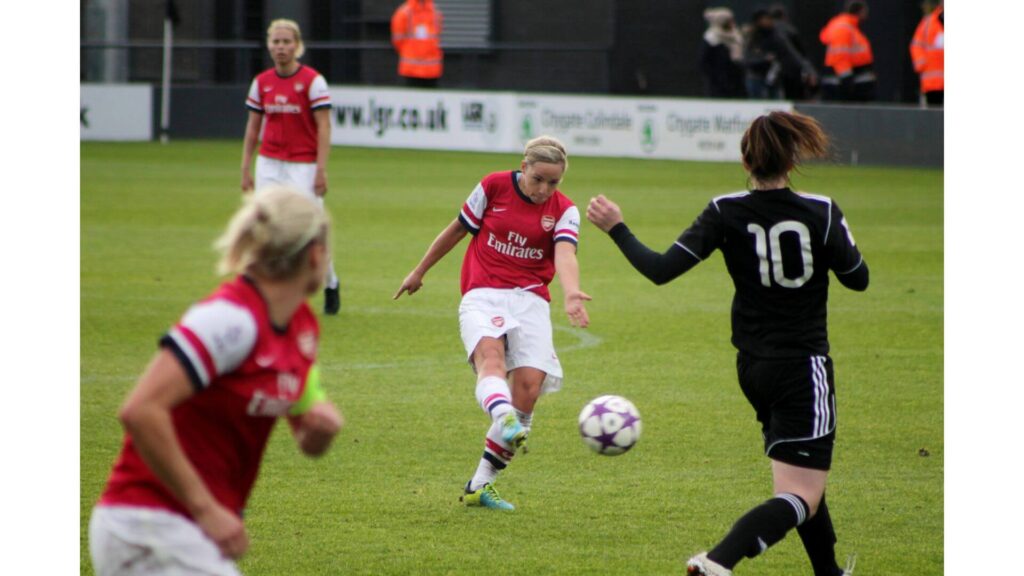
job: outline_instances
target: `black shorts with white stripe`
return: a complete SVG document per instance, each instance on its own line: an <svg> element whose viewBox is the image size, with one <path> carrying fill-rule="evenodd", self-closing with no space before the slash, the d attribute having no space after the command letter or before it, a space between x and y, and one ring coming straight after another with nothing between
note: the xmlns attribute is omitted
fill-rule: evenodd
<svg viewBox="0 0 1024 576"><path fill-rule="evenodd" d="M836 425L835 395L832 360L828 356L814 355L810 357L766 360L739 353L737 357L737 369L741 389L756 412L758 421L762 424L765 453L771 459L806 468L829 470L831 465Z"/></svg>

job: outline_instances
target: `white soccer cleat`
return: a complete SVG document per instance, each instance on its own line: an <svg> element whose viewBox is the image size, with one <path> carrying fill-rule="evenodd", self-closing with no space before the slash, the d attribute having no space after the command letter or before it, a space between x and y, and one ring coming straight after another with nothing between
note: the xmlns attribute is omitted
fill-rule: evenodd
<svg viewBox="0 0 1024 576"><path fill-rule="evenodd" d="M856 554L847 557L847 563L845 568L843 572L843 576L853 576L857 558Z"/></svg>
<svg viewBox="0 0 1024 576"><path fill-rule="evenodd" d="M703 552L690 559L687 563L687 567L686 572L687 576L732 576L732 571L709 559L706 552Z"/></svg>

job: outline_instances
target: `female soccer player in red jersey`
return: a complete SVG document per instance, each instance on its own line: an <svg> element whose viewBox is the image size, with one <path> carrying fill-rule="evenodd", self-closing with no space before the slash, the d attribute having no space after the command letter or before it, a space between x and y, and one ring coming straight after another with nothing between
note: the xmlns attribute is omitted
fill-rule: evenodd
<svg viewBox="0 0 1024 576"><path fill-rule="evenodd" d="M123 448L91 519L89 543L94 569L98 575L132 575L194 573L225 575L239 574L233 560L245 553L250 544L241 518L269 436L278 417L286 417L301 451L313 457L324 453L341 427L342 417L321 389L316 364L318 323L305 300L320 288L328 259L329 220L325 211L297 191L278 187L257 193L236 213L217 245L223 254L220 271L238 275L192 306L160 341L160 348L118 413L126 432Z"/></svg>
<svg viewBox="0 0 1024 576"><path fill-rule="evenodd" d="M327 166L330 150L331 127L330 118L331 101L326 80L316 70L299 62L304 50L300 28L293 20L277 19L267 29L267 47L275 66L259 74L252 82L246 102L249 113L243 144L241 188L245 193L274 183L291 185L313 198L322 206L327 189ZM336 314L340 307L339 283L333 264L329 262L324 308L326 314ZM262 136L255 168L255 181L252 175L252 159L260 137L261 125Z"/></svg>
<svg viewBox="0 0 1024 576"><path fill-rule="evenodd" d="M467 356L477 375L476 398L492 421L485 440L485 449L474 476L466 485L463 500L467 505L512 511L514 506L500 498L492 485L499 471L505 468L530 431L534 406L541 394L560 389L563 373L553 345L548 286L557 271L563 289L565 310L573 326L586 327L589 321L584 302L591 298L579 289L579 270L576 254L580 211L557 188L568 166L565 147L555 138L542 136L527 143L520 170L490 173L473 190L458 216L439 234L415 269L404 280L393 298L420 290L425 273L459 243L468 233L473 235L463 261L461 281L462 300L459 311L460 329Z"/></svg>
<svg viewBox="0 0 1024 576"><path fill-rule="evenodd" d="M830 269L841 284L858 292L868 288L868 267L855 244L847 222L837 204L828 197L794 192L789 187L789 174L803 158L825 156L829 141L815 119L796 113L776 112L755 119L740 141L743 165L750 175L752 190L715 197L695 221L663 255L644 246L625 225L620 208L602 195L590 201L586 217L611 237L636 270L658 284L668 283L708 257L717 249L721 250L736 290L732 307L733 345L738 349L737 366L740 385L762 425L765 453L771 460L775 496L745 513L716 547L689 560L686 573L691 576L729 576L738 561L757 556L796 528L811 562L815 576L838 576L846 573L836 563L834 548L836 537L824 497L831 462L836 428L834 376L827 335L826 313Z"/></svg>

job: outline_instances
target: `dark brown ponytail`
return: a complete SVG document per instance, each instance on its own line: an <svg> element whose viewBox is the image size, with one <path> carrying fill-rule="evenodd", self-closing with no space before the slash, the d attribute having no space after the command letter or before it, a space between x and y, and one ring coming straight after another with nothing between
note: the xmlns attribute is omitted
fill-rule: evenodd
<svg viewBox="0 0 1024 576"><path fill-rule="evenodd" d="M816 120L808 116L796 113L773 111L754 120L743 136L741 142L741 152L744 163L753 178L760 180L771 180L785 176L807 158L823 158L828 155L830 146L828 137Z"/></svg>

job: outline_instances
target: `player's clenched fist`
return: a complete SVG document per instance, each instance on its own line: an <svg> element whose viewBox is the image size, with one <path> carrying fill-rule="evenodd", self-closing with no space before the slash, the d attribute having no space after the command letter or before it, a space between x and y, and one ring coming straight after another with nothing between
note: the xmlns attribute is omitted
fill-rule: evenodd
<svg viewBox="0 0 1024 576"><path fill-rule="evenodd" d="M618 205L608 199L602 194L590 200L586 212L587 219L604 232L607 232L617 224L623 221L621 210Z"/></svg>

